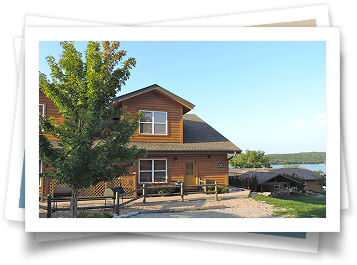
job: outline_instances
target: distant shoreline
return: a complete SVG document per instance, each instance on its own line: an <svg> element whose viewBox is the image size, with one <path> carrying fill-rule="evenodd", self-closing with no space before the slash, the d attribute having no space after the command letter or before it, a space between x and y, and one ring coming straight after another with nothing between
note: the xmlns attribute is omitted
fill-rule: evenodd
<svg viewBox="0 0 357 265"><path fill-rule="evenodd" d="M326 175L326 165L324 164L298 164L300 168L306 168L312 171L317 170L317 171L320 170L324 172ZM273 168L282 168L283 165L279 164L275 164L270 166Z"/></svg>
<svg viewBox="0 0 357 265"><path fill-rule="evenodd" d="M281 154L273 154L265 155L265 156L269 161L270 164L278 165L282 165L289 164L287 165L296 164L307 164L322 165L326 165L326 152L300 152L302 153Z"/></svg>

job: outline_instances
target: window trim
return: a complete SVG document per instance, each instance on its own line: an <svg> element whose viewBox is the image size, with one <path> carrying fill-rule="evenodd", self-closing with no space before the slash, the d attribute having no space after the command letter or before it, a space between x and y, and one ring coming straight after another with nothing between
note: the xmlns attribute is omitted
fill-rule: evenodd
<svg viewBox="0 0 357 265"><path fill-rule="evenodd" d="M280 184L274 184L274 189L280 189ZM275 187L278 186L277 188Z"/></svg>
<svg viewBox="0 0 357 265"><path fill-rule="evenodd" d="M42 106L42 116L45 117L45 104L39 104L39 106ZM44 130L41 131L44 132ZM42 172L41 171L41 173L42 173Z"/></svg>
<svg viewBox="0 0 357 265"><path fill-rule="evenodd" d="M143 110L139 110L139 114L141 112L151 112L152 114L156 113L154 112L158 112L165 113L166 117L165 123L162 123L158 122L155 124L165 124L165 134L160 134L156 133L156 134L154 132L155 128L154 124L155 125L154 115L153 115L152 116L152 121L150 122L140 122L140 118L139 121L139 134L141 135L168 135L168 120L167 116L168 112L162 111L157 111ZM140 133L140 125L141 123L145 123L152 124L152 132L150 133Z"/></svg>
<svg viewBox="0 0 357 265"><path fill-rule="evenodd" d="M40 168L39 173L43 173L43 161L39 160L40 164L41 164ZM43 177L40 177L39 180L39 187L42 187L43 179Z"/></svg>
<svg viewBox="0 0 357 265"><path fill-rule="evenodd" d="M139 184L146 183L167 183L167 159L161 158L156 158L158 159L152 158L154 159L139 159L138 168L138 182ZM152 161L152 170L141 170L140 167L140 162L143 160L148 160ZM151 180L153 180L150 182L141 182L140 175L141 172L152 172L152 176ZM158 161L156 160L163 160L165 161L165 165L166 169L164 170L154 170L154 161ZM165 181L157 182L154 181L154 173L156 172L164 172L166 173L165 177Z"/></svg>
<svg viewBox="0 0 357 265"><path fill-rule="evenodd" d="M42 107L42 115L45 116L45 104L40 104L39 103L39 107L41 105Z"/></svg>

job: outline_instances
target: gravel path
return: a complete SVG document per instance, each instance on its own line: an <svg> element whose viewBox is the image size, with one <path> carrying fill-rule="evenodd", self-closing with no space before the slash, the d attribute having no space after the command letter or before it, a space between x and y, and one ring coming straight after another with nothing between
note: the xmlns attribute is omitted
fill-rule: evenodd
<svg viewBox="0 0 357 265"><path fill-rule="evenodd" d="M173 202L169 204L161 203L152 203L152 205L144 207L151 210L156 210L161 207L163 210L168 209L175 209L186 208L188 211L190 207L203 207L226 206L226 208L220 209L214 209L194 211L159 213L140 213L140 214L131 216L130 218L277 218L273 214L277 209L270 205L247 198L238 198L234 199L216 201L212 200L199 201L183 202ZM131 207L131 211L138 211L143 205ZM125 213L123 210L121 214Z"/></svg>
<svg viewBox="0 0 357 265"><path fill-rule="evenodd" d="M273 211L278 210L274 207L265 203L259 202L249 198L236 198L234 199L223 199L218 201L212 200L200 200L180 202L180 201L157 202L139 203L131 203L126 205L120 209L120 216L126 216L125 214L132 212L139 213L128 218L280 218L291 217L286 215L277 217L273 215ZM53 218L62 217L66 218L70 217L69 212L56 212L51 214ZM196 207L202 208L207 207L222 207L219 209L214 209L193 211L189 211L190 208L194 208ZM175 210L180 212L174 212L154 213L149 211L168 211L171 210ZM92 212L100 212L100 210L86 210ZM40 213L40 217L45 217L45 213ZM113 212L110 209L105 211Z"/></svg>

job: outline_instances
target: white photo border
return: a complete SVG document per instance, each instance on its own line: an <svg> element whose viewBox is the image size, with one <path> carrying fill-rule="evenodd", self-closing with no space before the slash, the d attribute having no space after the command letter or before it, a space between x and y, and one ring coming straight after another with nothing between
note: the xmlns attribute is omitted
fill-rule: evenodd
<svg viewBox="0 0 357 265"><path fill-rule="evenodd" d="M25 228L26 232L340 232L340 226L340 67L340 53L339 28L251 28L229 27L177 27L173 28L145 27L56 27L27 27L25 32L25 149L32 154L38 154L39 149L37 104L38 98L39 41L50 41L71 40L75 41L92 40L150 41L326 41L327 111L327 137L326 162L329 175L339 179L331 180L334 184L334 193L327 193L326 200L326 218L241 218L203 219L180 218L176 219L145 219L145 229L141 228L142 219L138 218L85 219L57 218L50 219L38 218L37 155L27 155L26 160L26 191ZM217 226L217 221L222 224Z"/></svg>

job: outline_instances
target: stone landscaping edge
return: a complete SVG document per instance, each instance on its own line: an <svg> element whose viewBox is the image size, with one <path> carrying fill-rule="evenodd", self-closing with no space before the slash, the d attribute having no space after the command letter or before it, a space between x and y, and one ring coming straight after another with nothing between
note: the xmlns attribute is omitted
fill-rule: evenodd
<svg viewBox="0 0 357 265"><path fill-rule="evenodd" d="M218 205L216 206L197 207L177 208L171 209L151 210L147 210L135 212L129 212L125 214L117 214L113 215L113 218L125 218L133 216L139 214L145 214L162 213L175 212L194 211L199 211L215 209L220 209L227 208L227 206L223 205Z"/></svg>

